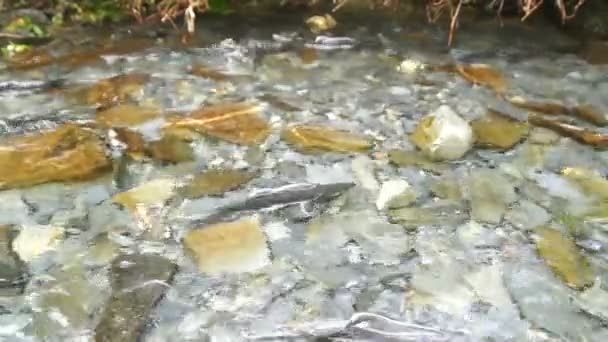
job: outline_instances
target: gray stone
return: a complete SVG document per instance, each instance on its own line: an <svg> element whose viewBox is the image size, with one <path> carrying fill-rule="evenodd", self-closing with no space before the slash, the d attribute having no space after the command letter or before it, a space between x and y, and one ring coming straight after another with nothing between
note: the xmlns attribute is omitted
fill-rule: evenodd
<svg viewBox="0 0 608 342"><path fill-rule="evenodd" d="M27 279L27 268L26 266L11 249L11 241L14 236L11 226L5 225L0 225L0 296L7 295L13 295L22 292L25 283Z"/></svg>
<svg viewBox="0 0 608 342"><path fill-rule="evenodd" d="M95 342L128 342L137 341L143 331L149 315L169 287L169 284L177 270L177 265L161 256L147 254L138 254L134 255L122 255L113 260L111 271L112 294L100 321L95 330Z"/></svg>

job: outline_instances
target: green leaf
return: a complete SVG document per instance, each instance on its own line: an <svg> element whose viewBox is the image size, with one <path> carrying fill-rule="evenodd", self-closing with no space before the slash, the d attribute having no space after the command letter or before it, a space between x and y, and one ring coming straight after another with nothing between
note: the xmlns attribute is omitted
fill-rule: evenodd
<svg viewBox="0 0 608 342"><path fill-rule="evenodd" d="M210 13L214 13L223 14L223 15L232 13L233 11L228 3L228 0L209 0L208 2L210 7L209 11Z"/></svg>

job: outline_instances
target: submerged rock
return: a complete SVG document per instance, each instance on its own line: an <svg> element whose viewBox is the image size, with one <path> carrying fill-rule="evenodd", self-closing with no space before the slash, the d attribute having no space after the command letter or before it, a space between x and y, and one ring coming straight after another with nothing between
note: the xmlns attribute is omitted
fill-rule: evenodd
<svg viewBox="0 0 608 342"><path fill-rule="evenodd" d="M527 200L521 200L505 214L505 220L507 221L517 228L525 230L531 230L537 227L547 224L551 219L551 215L543 208L531 201Z"/></svg>
<svg viewBox="0 0 608 342"><path fill-rule="evenodd" d="M543 102L535 101L516 96L508 99L510 103L518 107L538 113L555 116L558 115L573 116L593 124L600 126L605 126L608 122L606 116L593 106L589 104L582 104L571 108L561 103L555 102Z"/></svg>
<svg viewBox="0 0 608 342"><path fill-rule="evenodd" d="M173 277L177 270L177 265L163 257L149 254L139 254L135 255L121 255L112 262L111 273L112 295L95 330L95 342L128 342L137 341L142 333L153 309L168 289Z"/></svg>
<svg viewBox="0 0 608 342"><path fill-rule="evenodd" d="M228 79L228 76L220 71L213 69L202 64L196 64L192 66L190 72L191 74L199 77L211 79L217 81L224 81Z"/></svg>
<svg viewBox="0 0 608 342"><path fill-rule="evenodd" d="M574 240L568 237L558 230L546 227L535 230L539 237L536 243L539 254L551 268L555 274L561 278L567 286L579 290L593 285L595 279L593 270L591 265L585 256L581 254Z"/></svg>
<svg viewBox="0 0 608 342"><path fill-rule="evenodd" d="M468 65L456 65L456 72L471 83L490 87L495 91L499 93L503 93L506 91L507 85L506 81L500 72L489 65L483 64L472 64Z"/></svg>
<svg viewBox="0 0 608 342"><path fill-rule="evenodd" d="M525 122L521 122L507 117L503 114L496 112L490 111L484 118L473 121L471 124L475 137L476 143L482 146L491 147L501 149L509 149L522 140L528 132L528 126Z"/></svg>
<svg viewBox="0 0 608 342"><path fill-rule="evenodd" d="M3 141L0 147L0 189L30 186L48 182L63 181L85 180L93 178L111 169L111 163L106 154L104 142L94 132L71 124L67 124L55 130L32 135L21 136L9 138Z"/></svg>
<svg viewBox="0 0 608 342"><path fill-rule="evenodd" d="M252 145L261 144L270 134L271 128L264 118L259 115L260 110L259 106L247 103L230 103L210 106L192 112L184 116L171 118L165 127L166 129L177 128L184 128L212 137L243 145Z"/></svg>
<svg viewBox="0 0 608 342"><path fill-rule="evenodd" d="M507 209L508 205L515 201L517 197L512 181L498 171L490 169L479 169L472 170L467 178L467 191L471 206L471 218L480 222L499 223L502 219Z"/></svg>
<svg viewBox="0 0 608 342"><path fill-rule="evenodd" d="M507 99L513 105L520 108L532 111L539 113L550 115L555 115L566 114L569 110L566 106L561 103L555 102L545 102L535 101L518 96L513 97Z"/></svg>
<svg viewBox="0 0 608 342"><path fill-rule="evenodd" d="M11 69L22 70L27 70L36 68L46 66L53 63L53 56L47 51L40 49L32 49L19 53L15 54L8 59L8 64Z"/></svg>
<svg viewBox="0 0 608 342"><path fill-rule="evenodd" d="M192 180L187 184L180 188L180 192L187 198L194 198L206 196L220 195L225 192L233 190L248 182L254 178L257 174L256 172L242 170L220 169L211 169L194 176Z"/></svg>
<svg viewBox="0 0 608 342"><path fill-rule="evenodd" d="M415 202L417 195L408 182L404 180L396 179L398 180L390 180L383 183L376 202L376 206L378 210L383 210L386 208L392 208L405 207Z"/></svg>
<svg viewBox="0 0 608 342"><path fill-rule="evenodd" d="M421 151L434 160L454 160L463 157L471 148L473 144L473 131L469 123L459 116L448 106L442 105L434 112L422 118L409 138Z"/></svg>
<svg viewBox="0 0 608 342"><path fill-rule="evenodd" d="M592 171L579 167L567 167L562 170L562 175L578 184L583 191L587 194L595 196L599 199L604 200L608 200L608 181L607 179Z"/></svg>
<svg viewBox="0 0 608 342"><path fill-rule="evenodd" d="M540 115L532 114L528 118L530 123L536 126L547 128L559 134L573 139L583 144L585 144L600 148L608 148L608 134L603 132L578 126L562 120L548 119Z"/></svg>
<svg viewBox="0 0 608 342"><path fill-rule="evenodd" d="M417 207L393 209L388 211L388 216L391 222L398 223L409 229L414 229L424 225L449 225L451 226L461 224L469 218L465 209L461 204L448 201L439 201L421 207Z"/></svg>
<svg viewBox="0 0 608 342"><path fill-rule="evenodd" d="M117 139L126 145L126 151L128 155L132 158L136 160L142 159L145 153L146 147L146 143L143 136L138 132L126 128L120 127L122 128L115 128L116 136Z"/></svg>
<svg viewBox="0 0 608 342"><path fill-rule="evenodd" d="M12 250L18 255L21 260L28 263L38 256L48 251L54 250L60 242L64 234L64 229L60 227L38 225L34 226L27 225L22 227L19 233L12 243Z"/></svg>
<svg viewBox="0 0 608 342"><path fill-rule="evenodd" d="M96 117L96 121L100 124L107 127L117 127L138 125L161 116L159 108L139 106L127 104L119 104L119 105L97 112Z"/></svg>
<svg viewBox="0 0 608 342"><path fill-rule="evenodd" d="M122 205L132 211L135 211L139 205L145 206L157 203L162 203L175 195L176 187L176 182L174 179L166 178L160 178L140 185L134 188L124 192L121 192L113 196L112 201Z"/></svg>
<svg viewBox="0 0 608 342"><path fill-rule="evenodd" d="M552 274L539 263L510 263L504 273L505 282L512 298L516 303L523 317L535 326L546 330L564 340L578 341L583 340L591 333L595 326L589 318L580 312L580 308L573 303L571 298L572 292L560 283L556 282ZM533 256L524 254L524 258Z"/></svg>
<svg viewBox="0 0 608 342"><path fill-rule="evenodd" d="M209 226L200 227L187 233L183 241L184 245L192 255L200 271L208 274L215 275L226 273L252 272L268 264L270 260L266 238L260 226L259 218L251 217L227 223L220 223Z"/></svg>
<svg viewBox="0 0 608 342"><path fill-rule="evenodd" d="M430 159L425 155L417 151L395 150L390 150L388 153L388 157L390 162L398 166L407 167L417 167L422 169L436 174L440 174L448 170L448 166L444 164L441 164Z"/></svg>
<svg viewBox="0 0 608 342"><path fill-rule="evenodd" d="M32 326L35 333L41 339L60 336L65 340L69 340L69 336L88 328L90 323L90 318L105 300L105 293L103 293L104 283L87 273L81 264L76 263L69 265L63 265L50 271L49 278L41 288L37 288Z"/></svg>
<svg viewBox="0 0 608 342"><path fill-rule="evenodd" d="M319 15L313 16L307 19L305 23L313 33L318 33L329 30L333 29L337 24L334 18L329 14Z"/></svg>
<svg viewBox="0 0 608 342"><path fill-rule="evenodd" d="M0 297L7 295L16 294L22 291L27 279L27 270L26 266L13 251L11 247L11 241L13 237L13 230L11 226L7 225L0 225Z"/></svg>
<svg viewBox="0 0 608 342"><path fill-rule="evenodd" d="M573 115L584 120L599 126L605 126L608 124L608 120L605 114L595 107L591 105L587 104L583 104L572 108Z"/></svg>
<svg viewBox="0 0 608 342"><path fill-rule="evenodd" d="M150 76L145 74L131 73L133 74L124 74L100 80L96 84L84 89L84 99L87 104L102 107L108 107L122 103L142 91L144 84L149 81Z"/></svg>
<svg viewBox="0 0 608 342"><path fill-rule="evenodd" d="M363 152L369 150L372 146L372 141L367 137L351 133L346 131L324 126L299 124L289 127L283 131L282 136L285 141L297 148L300 152L312 153L324 151L343 152Z"/></svg>
<svg viewBox="0 0 608 342"><path fill-rule="evenodd" d="M190 142L183 139L182 138L172 134L166 134L159 140L151 142L147 152L151 158L159 161L173 163L178 163L190 161L194 161L195 157L194 150Z"/></svg>

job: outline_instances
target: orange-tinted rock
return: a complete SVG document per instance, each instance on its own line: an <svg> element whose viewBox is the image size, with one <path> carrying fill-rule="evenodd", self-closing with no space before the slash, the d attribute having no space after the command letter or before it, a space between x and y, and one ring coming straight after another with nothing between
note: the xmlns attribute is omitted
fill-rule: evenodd
<svg viewBox="0 0 608 342"><path fill-rule="evenodd" d="M194 160L194 152L192 147L188 141L182 139L178 136L175 136L170 134L166 134L159 140L150 143L150 146L147 153L155 160L166 162L175 163L190 161Z"/></svg>
<svg viewBox="0 0 608 342"><path fill-rule="evenodd" d="M106 155L103 141L92 131L71 124L67 124L55 130L27 136L11 137L2 142L0 146L0 189L30 186L49 182L82 180L91 179L111 169L111 161Z"/></svg>
<svg viewBox="0 0 608 342"><path fill-rule="evenodd" d="M540 115L534 114L529 116L529 122L533 125L546 128L551 130L564 136L569 137L582 143L585 144L600 148L608 148L608 134L580 127L561 121L548 119Z"/></svg>
<svg viewBox="0 0 608 342"><path fill-rule="evenodd" d="M9 66L14 69L25 70L32 69L48 65L52 63L53 59L52 55L47 52L43 50L33 49L15 55L10 58L8 62Z"/></svg>
<svg viewBox="0 0 608 342"><path fill-rule="evenodd" d="M179 118L171 118L165 127L166 129L177 128L186 128L208 136L239 144L248 145L260 144L267 138L270 133L270 126L264 118L259 115L260 109L257 105L253 105L248 103L231 103L204 107Z"/></svg>
<svg viewBox="0 0 608 342"><path fill-rule="evenodd" d="M114 130L117 134L117 139L124 143L127 147L126 151L132 158L137 159L141 159L145 152L146 147L146 143L142 135L139 133L130 129L121 127L122 128L115 128Z"/></svg>
<svg viewBox="0 0 608 342"><path fill-rule="evenodd" d="M96 121L100 124L109 127L116 127L138 125L161 116L161 112L158 108L150 107L146 107L127 104L123 104L99 111L96 115Z"/></svg>
<svg viewBox="0 0 608 342"><path fill-rule="evenodd" d="M124 102L137 93L141 91L144 85L149 79L149 75L136 73L131 74L124 74L100 80L95 84L85 89L85 102L91 105L95 105L103 107L107 107Z"/></svg>
<svg viewBox="0 0 608 342"><path fill-rule="evenodd" d="M311 48L306 47L300 50L299 50L298 54L303 64L310 64L315 62L318 58L318 54L316 50L317 49Z"/></svg>
<svg viewBox="0 0 608 342"><path fill-rule="evenodd" d="M608 121L605 114L595 107L591 105L587 104L583 104L575 107L572 109L573 115L581 119L589 122L599 126L606 126L608 123Z"/></svg>
<svg viewBox="0 0 608 342"><path fill-rule="evenodd" d="M488 65L482 64L471 64L469 65L457 65L456 68L457 73L470 82L479 85L487 86L499 93L505 93L507 85L503 75L499 71Z"/></svg>
<svg viewBox="0 0 608 342"><path fill-rule="evenodd" d="M103 59L96 52L92 51L78 51L63 55L55 59L54 62L62 66L70 67L74 68L97 63L102 63Z"/></svg>
<svg viewBox="0 0 608 342"><path fill-rule="evenodd" d="M518 121L498 112L490 111L486 116L471 123L475 137L476 144L482 146L503 149L509 149L522 140L528 132L528 123Z"/></svg>
<svg viewBox="0 0 608 342"><path fill-rule="evenodd" d="M201 64L197 64L192 66L191 73L193 75L214 80L217 81L223 81L228 79L228 76L221 72L217 70L213 69Z"/></svg>
<svg viewBox="0 0 608 342"><path fill-rule="evenodd" d="M309 125L301 124L289 127L283 131L282 137L287 142L303 152L311 153L323 151L346 152L363 152L369 150L372 146L372 141L368 137L355 134L343 130L335 129L330 127L318 125Z"/></svg>
<svg viewBox="0 0 608 342"><path fill-rule="evenodd" d="M224 169L211 169L197 175L195 175L193 179L181 189L182 194L186 197L191 199L206 196L220 195L226 192L237 188L252 180L257 174L256 172L242 170Z"/></svg>
<svg viewBox="0 0 608 342"><path fill-rule="evenodd" d="M509 99L509 102L515 106L524 109L540 113L551 115L556 115L565 114L569 111L567 107L560 103L552 102L541 102L529 100L525 99L521 97L514 97Z"/></svg>

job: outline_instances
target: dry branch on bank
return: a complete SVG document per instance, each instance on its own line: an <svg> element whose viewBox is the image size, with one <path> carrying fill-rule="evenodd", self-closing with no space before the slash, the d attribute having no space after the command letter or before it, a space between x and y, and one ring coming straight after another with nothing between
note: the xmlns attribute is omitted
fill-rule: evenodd
<svg viewBox="0 0 608 342"><path fill-rule="evenodd" d="M54 16L58 13L62 16L67 13L71 13L77 18L88 17L103 21L108 18L115 18L119 13L131 15L140 22L155 20L171 23L176 28L175 19L183 17L187 32L192 33L195 29L196 14L211 11L225 11L229 8L247 3L251 0L82 0L78 1L56 0L25 0L16 2L19 7L26 7L42 9ZM277 6L284 6L296 3L298 8L305 6L318 9L326 5L332 7L331 12L337 12L345 6L352 2L369 1L369 10L382 9L398 10L402 4L418 6L425 8L428 21L434 23L447 13L449 21L449 30L448 45L452 45L455 33L458 27L461 10L464 6L492 9L500 19L505 9L517 9L522 21L528 18L539 10L543 5L555 7L557 15L563 23L574 18L584 4L589 1L583 0L276 0ZM270 0L264 3L274 3Z"/></svg>

